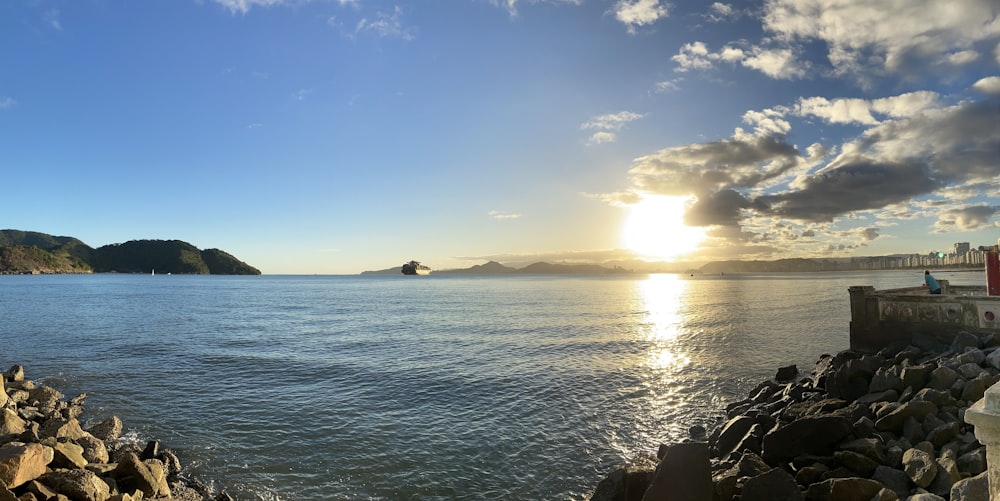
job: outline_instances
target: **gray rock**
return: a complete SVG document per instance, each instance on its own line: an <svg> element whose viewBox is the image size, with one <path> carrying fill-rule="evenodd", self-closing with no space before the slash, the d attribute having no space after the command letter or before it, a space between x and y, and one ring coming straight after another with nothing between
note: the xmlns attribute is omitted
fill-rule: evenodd
<svg viewBox="0 0 1000 501"><path fill-rule="evenodd" d="M859 475L865 477L870 477L879 464L877 461L863 454L846 450L834 452L834 458L847 468Z"/></svg>
<svg viewBox="0 0 1000 501"><path fill-rule="evenodd" d="M948 496L953 485L956 479L951 475L948 468L942 464L941 460L935 461L936 474L933 480L929 486L927 486L927 490L933 493L944 497ZM957 474L957 467L955 471Z"/></svg>
<svg viewBox="0 0 1000 501"><path fill-rule="evenodd" d="M888 389L883 391L869 393L858 398L856 402L867 404L878 402L894 402L899 399L899 395L897 391L893 389Z"/></svg>
<svg viewBox="0 0 1000 501"><path fill-rule="evenodd" d="M23 366L18 365L14 365L5 373L5 377L7 381L13 382L17 382L24 381L25 375Z"/></svg>
<svg viewBox="0 0 1000 501"><path fill-rule="evenodd" d="M925 492L921 492L907 498L907 501L947 501L942 497L932 493Z"/></svg>
<svg viewBox="0 0 1000 501"><path fill-rule="evenodd" d="M162 487L167 485L164 471L161 464L158 471L150 465L140 460L136 454L128 454L117 466L111 475L117 482L122 490L128 492L135 490L142 491L145 496L153 497L159 494L169 494L169 491L165 493L161 492Z"/></svg>
<svg viewBox="0 0 1000 501"><path fill-rule="evenodd" d="M906 386L916 388L922 388L925 384L930 374L936 367L932 364L922 364L920 365L903 367L901 371L900 376Z"/></svg>
<svg viewBox="0 0 1000 501"><path fill-rule="evenodd" d="M960 480L953 485L950 494L950 501L990 501L988 474L985 472L972 477Z"/></svg>
<svg viewBox="0 0 1000 501"><path fill-rule="evenodd" d="M880 465L875 470L871 477L871 479L876 481L895 492L900 499L905 499L909 494L911 481L907 474L901 470L882 465Z"/></svg>
<svg viewBox="0 0 1000 501"><path fill-rule="evenodd" d="M839 444L839 448L845 451L849 451L861 454L880 463L885 463L886 459L886 450L885 446L879 439L873 438L863 438L849 441Z"/></svg>
<svg viewBox="0 0 1000 501"><path fill-rule="evenodd" d="M58 470L48 473L39 477L39 482L75 501L106 501L110 496L110 487L99 477L91 471L83 469L74 469L70 470Z"/></svg>
<svg viewBox="0 0 1000 501"><path fill-rule="evenodd" d="M754 420L746 416L739 416L729 420L723 427L716 444L717 454L719 458L724 458L730 454L748 433L754 424Z"/></svg>
<svg viewBox="0 0 1000 501"><path fill-rule="evenodd" d="M762 447L762 455L765 461L789 459L802 454L813 454L827 452L832 446L852 433L852 421L844 417L832 416L808 416L778 427L767 433L764 437Z"/></svg>
<svg viewBox="0 0 1000 501"><path fill-rule="evenodd" d="M937 449L941 448L959 434L961 427L959 423L955 422L948 422L937 427L927 434L927 440L931 442Z"/></svg>
<svg viewBox="0 0 1000 501"><path fill-rule="evenodd" d="M931 402L923 400L912 400L903 404L888 414L878 419L875 424L876 430L883 431L898 431L907 418L913 417L919 420L924 416L928 414L936 414L938 410L937 406Z"/></svg>
<svg viewBox="0 0 1000 501"><path fill-rule="evenodd" d="M878 393L890 390L902 391L902 380L899 376L899 372L897 366L879 368L872 377L869 387L869 393Z"/></svg>
<svg viewBox="0 0 1000 501"><path fill-rule="evenodd" d="M123 424L120 418L116 416L112 416L87 429L90 434L99 439L105 441L112 441L120 438L123 430Z"/></svg>
<svg viewBox="0 0 1000 501"><path fill-rule="evenodd" d="M957 353L961 353L969 348L978 349L982 347L982 341L977 335L964 331L959 331L954 337L949 349Z"/></svg>
<svg viewBox="0 0 1000 501"><path fill-rule="evenodd" d="M670 447L657 468L649 487L642 499L646 501L652 501L662 499L699 501L712 499L714 489L712 479L709 449L707 444L694 442L677 444Z"/></svg>
<svg viewBox="0 0 1000 501"><path fill-rule="evenodd" d="M643 494L648 487L654 473L652 467L641 467L634 465L615 469L599 482L589 501L609 501L632 500L641 500ZM172 493L177 492L175 485L170 487ZM207 495L195 499L208 499ZM186 490L179 493L186 494Z"/></svg>
<svg viewBox="0 0 1000 501"><path fill-rule="evenodd" d="M970 403L975 402L983 398L985 392L987 387L982 379L982 378L977 377L966 382L962 392L961 399Z"/></svg>
<svg viewBox="0 0 1000 501"><path fill-rule="evenodd" d="M795 479L790 474L779 468L774 468L768 472L749 479L745 483L740 496L741 501L801 501L803 496Z"/></svg>
<svg viewBox="0 0 1000 501"><path fill-rule="evenodd" d="M798 368L794 364L789 366L778 368L775 378L778 381L792 381L798 373Z"/></svg>
<svg viewBox="0 0 1000 501"><path fill-rule="evenodd" d="M46 472L47 466L53 459L53 449L36 443L27 444L16 442L11 442L0 447L0 483L10 488L15 488L40 476Z"/></svg>
<svg viewBox="0 0 1000 501"><path fill-rule="evenodd" d="M986 359L986 364L992 368L1000 370L1000 350L995 350L989 354Z"/></svg>
<svg viewBox="0 0 1000 501"><path fill-rule="evenodd" d="M904 452L902 460L905 474L919 487L926 488L931 485L937 473L938 466L932 455L919 449L912 448Z"/></svg>
<svg viewBox="0 0 1000 501"><path fill-rule="evenodd" d="M957 460L957 465L961 473L965 476L975 476L986 471L987 466L986 455L986 448L983 446L964 454L960 455Z"/></svg>
<svg viewBox="0 0 1000 501"><path fill-rule="evenodd" d="M969 362L959 366L956 370L959 374L967 380L976 378L983 371L982 367L978 364Z"/></svg>
<svg viewBox="0 0 1000 501"><path fill-rule="evenodd" d="M970 349L955 357L956 362L961 365L970 364L974 364L980 366L986 361L986 355L981 349Z"/></svg>
<svg viewBox="0 0 1000 501"><path fill-rule="evenodd" d="M923 388L914 395L914 400L922 400L931 402L940 407L951 405L955 405L955 400L949 391L945 390L938 390L931 388Z"/></svg>
<svg viewBox="0 0 1000 501"><path fill-rule="evenodd" d="M807 490L806 499L813 501L863 500L870 500L877 495L883 489L882 485L873 480L854 477L848 478L834 478L810 485Z"/></svg>
<svg viewBox="0 0 1000 501"><path fill-rule="evenodd" d="M945 391L949 390L959 376L957 372L950 368L945 366L941 366L933 370L930 375L929 380L926 386L928 388Z"/></svg>

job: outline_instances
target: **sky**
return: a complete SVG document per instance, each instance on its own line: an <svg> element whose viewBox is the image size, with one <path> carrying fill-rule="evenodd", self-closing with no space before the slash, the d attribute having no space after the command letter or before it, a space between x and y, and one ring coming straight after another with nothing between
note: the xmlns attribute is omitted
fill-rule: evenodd
<svg viewBox="0 0 1000 501"><path fill-rule="evenodd" d="M92 247L138 239L180 239L202 248L220 248L269 274L350 274L393 267L414 258L436 269L461 268L494 260L513 265L538 261L609 263L630 259L695 261L864 256L952 251L955 242L994 246L1000 236L1000 20L996 0L770 0L746 2L539 0L465 0L399 3L361 0L13 0L0 4L0 227L77 237Z"/></svg>

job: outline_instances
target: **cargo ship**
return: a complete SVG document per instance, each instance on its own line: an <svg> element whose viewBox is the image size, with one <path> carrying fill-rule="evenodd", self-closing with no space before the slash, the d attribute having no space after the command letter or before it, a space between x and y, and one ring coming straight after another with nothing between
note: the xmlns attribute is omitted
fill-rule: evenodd
<svg viewBox="0 0 1000 501"><path fill-rule="evenodd" d="M419 262L411 260L407 263L404 263L401 268L401 272L405 275L429 275L432 269L424 265Z"/></svg>

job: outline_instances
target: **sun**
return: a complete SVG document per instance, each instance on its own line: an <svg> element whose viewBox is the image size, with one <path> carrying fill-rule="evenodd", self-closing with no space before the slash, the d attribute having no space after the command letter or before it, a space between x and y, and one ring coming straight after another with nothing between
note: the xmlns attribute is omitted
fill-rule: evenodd
<svg viewBox="0 0 1000 501"><path fill-rule="evenodd" d="M676 197L657 195L645 195L640 202L632 206L630 214L624 227L622 236L625 247L647 258L670 261L682 255L693 252L705 238L704 228L686 226L683 221L684 212L692 199L685 197Z"/></svg>

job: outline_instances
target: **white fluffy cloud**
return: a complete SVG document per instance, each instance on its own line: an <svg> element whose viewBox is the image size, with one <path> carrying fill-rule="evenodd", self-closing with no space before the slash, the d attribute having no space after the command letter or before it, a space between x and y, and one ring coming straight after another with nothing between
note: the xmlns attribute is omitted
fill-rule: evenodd
<svg viewBox="0 0 1000 501"><path fill-rule="evenodd" d="M663 18L668 16L668 9L666 4L662 3L658 0L619 0L613 8L616 19L626 25L631 32L637 27L654 24L658 19Z"/></svg>

